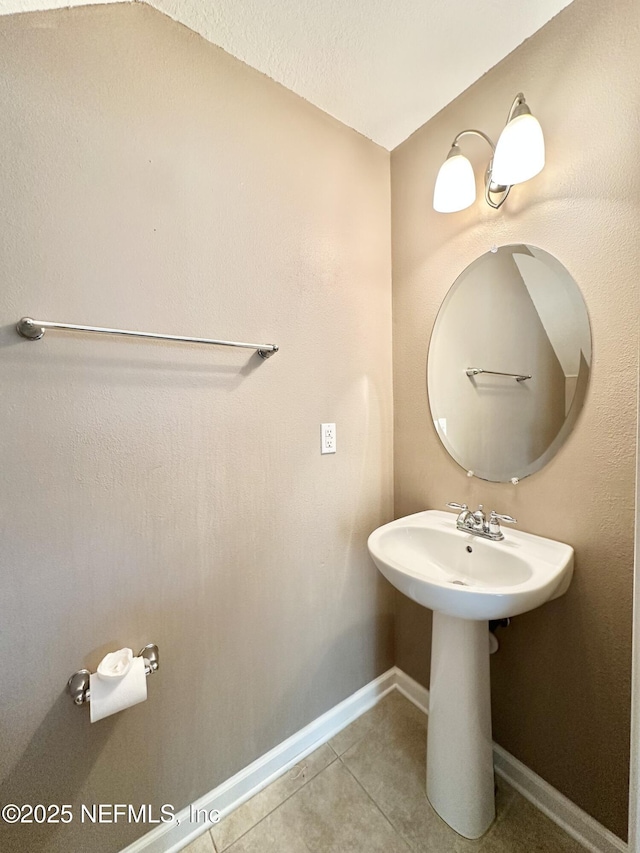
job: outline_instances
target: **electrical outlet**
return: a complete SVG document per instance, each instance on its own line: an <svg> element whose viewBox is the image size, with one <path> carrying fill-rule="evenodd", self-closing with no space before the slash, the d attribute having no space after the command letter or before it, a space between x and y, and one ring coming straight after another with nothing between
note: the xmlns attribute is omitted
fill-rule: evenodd
<svg viewBox="0 0 640 853"><path fill-rule="evenodd" d="M335 423L328 423L324 424L321 424L321 453L323 454L336 453L336 427Z"/></svg>

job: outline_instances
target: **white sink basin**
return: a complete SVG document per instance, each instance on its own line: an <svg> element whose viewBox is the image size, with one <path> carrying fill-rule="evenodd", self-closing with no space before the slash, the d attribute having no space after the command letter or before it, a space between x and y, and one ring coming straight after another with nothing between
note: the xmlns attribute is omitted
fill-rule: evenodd
<svg viewBox="0 0 640 853"><path fill-rule="evenodd" d="M433 611L429 716L427 744L427 797L438 814L459 834L472 840L481 837L495 818L491 722L489 649L487 620L514 616L525 612L565 593L573 573L574 551L569 545L508 528L503 541L491 541L456 529L456 514L439 511L425 511L388 523L371 533L367 546L380 572L404 594Z"/></svg>
<svg viewBox="0 0 640 853"><path fill-rule="evenodd" d="M392 584L410 598L428 608L452 616L475 620L497 619L521 614L565 593L571 582L575 552L569 545L509 528L503 541L491 541L456 529L456 514L442 511L424 511L389 523L375 530L369 537L368 548L377 567Z"/></svg>
<svg viewBox="0 0 640 853"><path fill-rule="evenodd" d="M431 647L431 680L429 686L429 726L427 732L427 798L441 818L465 838L481 838L495 817L488 626L486 620L519 615L567 592L573 572L573 547L508 528L502 541L495 542L457 529L455 513L430 510L401 518L375 530L369 538L369 551L381 573L401 592L434 611Z"/></svg>

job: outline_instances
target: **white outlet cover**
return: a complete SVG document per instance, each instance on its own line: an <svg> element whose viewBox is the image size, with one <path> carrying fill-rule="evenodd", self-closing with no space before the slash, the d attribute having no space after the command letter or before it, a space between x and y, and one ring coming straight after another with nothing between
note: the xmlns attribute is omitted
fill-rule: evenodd
<svg viewBox="0 0 640 853"><path fill-rule="evenodd" d="M323 423L321 426L321 454L336 453L336 423Z"/></svg>

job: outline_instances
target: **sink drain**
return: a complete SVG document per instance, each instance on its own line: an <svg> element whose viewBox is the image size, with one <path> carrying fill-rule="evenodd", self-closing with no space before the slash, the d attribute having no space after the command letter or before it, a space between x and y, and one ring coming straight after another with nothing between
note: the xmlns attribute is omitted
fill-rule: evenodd
<svg viewBox="0 0 640 853"><path fill-rule="evenodd" d="M455 580L451 582L451 583L455 585L468 586L468 584L461 580Z"/></svg>

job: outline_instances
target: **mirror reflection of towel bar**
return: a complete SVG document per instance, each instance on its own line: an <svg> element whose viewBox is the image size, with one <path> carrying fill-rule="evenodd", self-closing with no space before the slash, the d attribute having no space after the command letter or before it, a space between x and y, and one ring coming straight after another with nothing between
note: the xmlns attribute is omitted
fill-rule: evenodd
<svg viewBox="0 0 640 853"><path fill-rule="evenodd" d="M516 379L516 381L521 382L533 377L530 375L509 373L487 370L480 368L470 367L466 369L466 375L470 377L480 374L487 374L511 377Z"/></svg>

